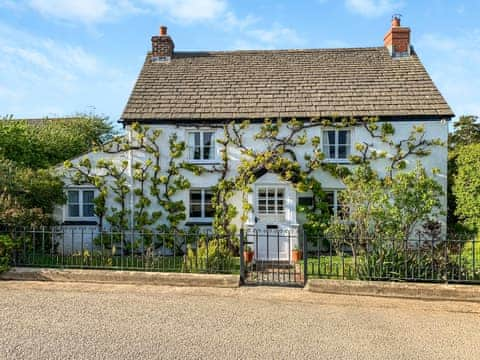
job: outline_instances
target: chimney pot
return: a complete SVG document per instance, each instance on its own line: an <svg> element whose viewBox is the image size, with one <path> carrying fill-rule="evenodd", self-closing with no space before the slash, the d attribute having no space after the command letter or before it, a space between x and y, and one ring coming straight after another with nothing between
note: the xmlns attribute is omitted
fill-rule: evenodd
<svg viewBox="0 0 480 360"><path fill-rule="evenodd" d="M167 34L167 27L165 26L160 26L160 36L166 36Z"/></svg>
<svg viewBox="0 0 480 360"><path fill-rule="evenodd" d="M400 15L394 15L392 18L392 27L400 27L401 25Z"/></svg>

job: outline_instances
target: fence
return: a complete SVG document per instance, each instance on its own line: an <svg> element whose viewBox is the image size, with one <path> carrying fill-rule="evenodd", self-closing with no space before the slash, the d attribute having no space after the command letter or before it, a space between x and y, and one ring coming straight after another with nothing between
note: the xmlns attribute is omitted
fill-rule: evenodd
<svg viewBox="0 0 480 360"><path fill-rule="evenodd" d="M306 276L316 278L402 281L444 282L461 283L480 283L480 244L474 236L469 237L463 236L429 239L423 236L408 240L388 239L339 239L316 235L306 235L307 241L305 259Z"/></svg>
<svg viewBox="0 0 480 360"><path fill-rule="evenodd" d="M238 239L221 237L209 232L163 231L138 231L134 230L118 231L101 230L96 227L72 227L12 228L0 228L0 235L8 235L13 239L15 246L12 256L12 266L46 267L133 270L172 272L219 273L239 273Z"/></svg>
<svg viewBox="0 0 480 360"><path fill-rule="evenodd" d="M429 239L423 236L408 240L388 239L354 239L326 237L320 234L290 233L277 230L240 232L237 236L226 237L210 232L186 231L107 231L92 227L10 228L0 226L0 235L8 235L15 243L11 265L16 266L134 270L172 272L216 273L240 274L246 282L285 284L303 283L310 278L410 281L472 283L480 283L480 242L474 237L434 237Z"/></svg>

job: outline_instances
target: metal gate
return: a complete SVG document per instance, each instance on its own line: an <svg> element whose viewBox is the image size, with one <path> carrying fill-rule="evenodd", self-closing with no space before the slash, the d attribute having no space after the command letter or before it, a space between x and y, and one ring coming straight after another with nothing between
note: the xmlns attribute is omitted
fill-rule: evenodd
<svg viewBox="0 0 480 360"><path fill-rule="evenodd" d="M240 269L241 283L247 285L265 285L298 286L303 287L306 282L305 242L297 230L282 230L274 229L260 230L254 229L244 230L242 229L240 233Z"/></svg>

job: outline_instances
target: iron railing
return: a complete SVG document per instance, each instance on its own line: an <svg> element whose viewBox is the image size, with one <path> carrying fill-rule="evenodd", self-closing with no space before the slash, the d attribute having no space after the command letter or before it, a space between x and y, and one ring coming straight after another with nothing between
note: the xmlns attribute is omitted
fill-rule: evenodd
<svg viewBox="0 0 480 360"><path fill-rule="evenodd" d="M261 231L256 230L240 231L237 235L226 237L212 232L184 231L146 231L128 230L122 231L102 230L97 227L80 227L68 226L32 228L15 228L0 226L0 235L9 235L15 244L11 259L11 266L106 269L157 271L170 272L221 273L239 274L244 283L291 285L302 285L310 278L468 283L480 283L480 243L474 236L468 237L437 236L430 238L422 236L406 240L379 237L369 239L328 237L322 234L309 234L302 231L288 231L272 229ZM247 254L249 248L253 254Z"/></svg>
<svg viewBox="0 0 480 360"><path fill-rule="evenodd" d="M358 239L335 238L322 235L316 235L308 234L304 260L306 271L306 276L316 278L367 280L405 281L430 282L480 283L480 243L475 236L450 236L430 238L423 236L407 239L380 238Z"/></svg>
<svg viewBox="0 0 480 360"><path fill-rule="evenodd" d="M67 227L14 228L0 227L0 235L8 235L13 239L15 246L13 250L11 266L70 268L133 270L150 271L175 272L215 273L239 273L238 238L232 237L219 236L210 232L176 231L147 231L127 230L121 231L101 230L96 227Z"/></svg>

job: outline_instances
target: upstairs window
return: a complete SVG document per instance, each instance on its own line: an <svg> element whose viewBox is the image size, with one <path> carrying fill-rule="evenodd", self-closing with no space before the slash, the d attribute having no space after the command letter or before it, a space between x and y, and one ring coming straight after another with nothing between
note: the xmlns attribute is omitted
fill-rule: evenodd
<svg viewBox="0 0 480 360"><path fill-rule="evenodd" d="M89 189L87 190L80 189L78 190L68 190L67 195L67 217L72 218L90 218L95 217L94 208L94 190Z"/></svg>
<svg viewBox="0 0 480 360"><path fill-rule="evenodd" d="M259 214L280 214L284 213L284 209L285 193L284 188L276 187L261 187L257 189L257 210Z"/></svg>
<svg viewBox="0 0 480 360"><path fill-rule="evenodd" d="M189 217L196 219L209 219L213 218L214 214L214 210L212 204L212 198L213 194L212 190L208 189L190 189L189 213Z"/></svg>
<svg viewBox="0 0 480 360"><path fill-rule="evenodd" d="M188 132L189 160L201 162L207 162L215 160L215 133L210 131L197 131L193 132Z"/></svg>
<svg viewBox="0 0 480 360"><path fill-rule="evenodd" d="M348 161L351 151L351 130L324 130L323 133L322 143L323 145L323 151L326 157L326 160L341 161L343 162Z"/></svg>

